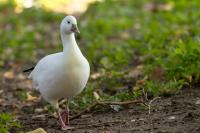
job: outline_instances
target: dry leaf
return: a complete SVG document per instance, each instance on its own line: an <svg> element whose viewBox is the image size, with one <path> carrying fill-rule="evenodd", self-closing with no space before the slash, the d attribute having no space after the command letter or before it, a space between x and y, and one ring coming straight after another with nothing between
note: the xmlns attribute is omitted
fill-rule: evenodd
<svg viewBox="0 0 200 133"><path fill-rule="evenodd" d="M96 100L99 100L100 98L99 94L95 91L94 90L93 94Z"/></svg>
<svg viewBox="0 0 200 133"><path fill-rule="evenodd" d="M42 128L38 128L38 129L32 131L26 132L29 133L48 133Z"/></svg>
<svg viewBox="0 0 200 133"><path fill-rule="evenodd" d="M200 105L200 99L195 102L196 105Z"/></svg>
<svg viewBox="0 0 200 133"><path fill-rule="evenodd" d="M27 99L25 100L30 101L34 101L38 99L38 97L35 97L30 94L30 92L27 92Z"/></svg>
<svg viewBox="0 0 200 133"><path fill-rule="evenodd" d="M52 115L54 118L58 118L58 116L56 112L55 112L53 113L52 114Z"/></svg>
<svg viewBox="0 0 200 133"><path fill-rule="evenodd" d="M13 79L14 77L14 72L12 71L8 71L4 73L3 76L4 78L9 79Z"/></svg>
<svg viewBox="0 0 200 133"><path fill-rule="evenodd" d="M98 72L91 74L91 76L90 77L94 80L100 77L102 75Z"/></svg>

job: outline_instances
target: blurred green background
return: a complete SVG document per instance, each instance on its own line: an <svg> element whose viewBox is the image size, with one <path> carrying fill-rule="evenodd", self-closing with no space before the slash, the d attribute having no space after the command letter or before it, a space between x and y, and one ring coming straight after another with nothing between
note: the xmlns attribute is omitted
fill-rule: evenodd
<svg viewBox="0 0 200 133"><path fill-rule="evenodd" d="M13 69L13 64L17 64L21 67L21 71L27 67L35 64L39 59L48 54L61 51L62 49L59 32L59 25L63 17L69 14L74 14L77 18L81 34L77 35L77 41L83 53L89 61L91 66L91 78L84 92L73 100L70 105L76 108L82 108L96 100L92 93L96 92L104 100L116 100L121 101L135 98L142 95L142 90L153 96L174 94L173 93L184 85L191 86L198 83L200 74L200 1L198 0L103 0L87 0L83 1L79 0L59 0L55 1L37 0L0 0L0 25L1 29L0 34L0 69L3 72Z"/></svg>

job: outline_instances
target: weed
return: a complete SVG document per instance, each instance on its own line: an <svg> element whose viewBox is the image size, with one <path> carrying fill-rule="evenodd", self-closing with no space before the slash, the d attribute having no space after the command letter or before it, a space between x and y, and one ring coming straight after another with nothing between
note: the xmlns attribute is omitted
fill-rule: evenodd
<svg viewBox="0 0 200 133"><path fill-rule="evenodd" d="M13 118L10 114L6 113L1 113L0 116L0 132L3 133L8 133L11 129L16 128L20 129L21 128L21 124L15 120Z"/></svg>

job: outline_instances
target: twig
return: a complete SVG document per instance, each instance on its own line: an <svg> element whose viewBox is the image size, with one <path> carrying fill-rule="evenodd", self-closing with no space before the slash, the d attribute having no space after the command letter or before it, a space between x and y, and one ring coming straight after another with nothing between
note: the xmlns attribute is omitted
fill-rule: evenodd
<svg viewBox="0 0 200 133"><path fill-rule="evenodd" d="M133 100L135 101L131 101L117 102L114 101L114 102L111 101L110 103L109 101L105 102L99 102L100 104L113 105L123 105L134 104L143 103L143 100Z"/></svg>
<svg viewBox="0 0 200 133"><path fill-rule="evenodd" d="M148 105L149 109L149 115L151 112L151 104L156 100L160 98L161 97L156 97L151 100L150 101Z"/></svg>
<svg viewBox="0 0 200 133"><path fill-rule="evenodd" d="M151 104L156 100L160 98L161 97L156 97L151 100L150 101L148 104L149 112L149 118L150 122L149 124L150 128L152 124L152 133L154 132L154 125L153 121L151 117Z"/></svg>
<svg viewBox="0 0 200 133"><path fill-rule="evenodd" d="M75 119L79 117L83 114L89 112L95 108L97 106L101 106L116 105L123 105L134 104L143 103L143 100L136 100L132 101L128 101L122 102L108 101L98 101L87 108L81 112L74 116L69 119L71 120Z"/></svg>

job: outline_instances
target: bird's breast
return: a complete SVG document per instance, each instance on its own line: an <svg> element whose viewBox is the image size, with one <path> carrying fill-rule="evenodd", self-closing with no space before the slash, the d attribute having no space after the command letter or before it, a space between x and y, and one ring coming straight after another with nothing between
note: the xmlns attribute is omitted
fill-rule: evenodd
<svg viewBox="0 0 200 133"><path fill-rule="evenodd" d="M78 63L74 62L72 63L70 64L72 65L67 65L66 69L65 67L65 72L63 74L62 81L64 84L65 85L61 88L64 88L66 91L67 95L75 95L81 92L85 86L88 80L89 76L90 70L88 62L80 62Z"/></svg>
<svg viewBox="0 0 200 133"><path fill-rule="evenodd" d="M61 98L67 98L72 97L80 93L84 88L85 87L89 77L90 69L89 65L86 59L84 59L82 60L64 63L61 65L47 69L49 70L43 73L40 73L40 75L38 79L38 82L40 86L40 91L45 99L51 99L58 100Z"/></svg>

